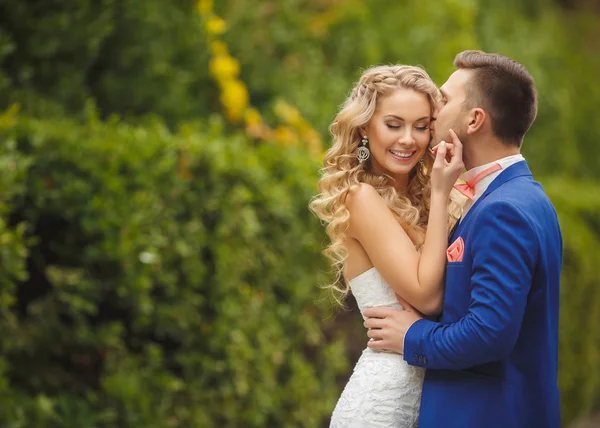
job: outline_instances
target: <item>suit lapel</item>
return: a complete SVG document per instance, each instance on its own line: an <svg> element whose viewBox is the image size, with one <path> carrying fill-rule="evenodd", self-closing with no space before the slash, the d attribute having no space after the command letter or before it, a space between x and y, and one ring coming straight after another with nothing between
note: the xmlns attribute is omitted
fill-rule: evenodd
<svg viewBox="0 0 600 428"><path fill-rule="evenodd" d="M510 166L503 171L502 171L500 175L493 180L484 193L476 202L473 207L474 207L482 200L494 191L505 183L515 178L525 176L533 176L528 166L526 161L520 161Z"/></svg>
<svg viewBox="0 0 600 428"><path fill-rule="evenodd" d="M486 197L505 183L515 178L523 176L533 176L528 166L526 161L520 161L510 166L501 172L490 184L482 196L478 198L478 199L469 210L464 218L456 224L449 236L449 245L456 239L455 236L460 236L459 232L463 227L474 211L478 204L480 204Z"/></svg>
<svg viewBox="0 0 600 428"><path fill-rule="evenodd" d="M486 190L470 209L461 223L461 226L469 218L470 214L474 212L476 207L490 194L507 182L515 178L525 176L532 176L531 172L528 167L526 161L521 161L510 166L501 172L490 184Z"/></svg>

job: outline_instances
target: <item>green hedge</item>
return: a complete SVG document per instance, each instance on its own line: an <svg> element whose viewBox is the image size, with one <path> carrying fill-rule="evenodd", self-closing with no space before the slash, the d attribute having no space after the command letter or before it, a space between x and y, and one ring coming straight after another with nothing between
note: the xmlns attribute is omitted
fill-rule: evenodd
<svg viewBox="0 0 600 428"><path fill-rule="evenodd" d="M15 427L315 426L330 413L342 383L350 372L348 347L331 338L332 323L317 285L324 283L327 269L318 253L324 240L320 227L305 207L314 190L317 164L302 152L266 144L256 147L238 135L224 137L218 120L207 126L188 125L173 135L159 121L136 126L113 121L105 124L92 117L84 125L65 119L43 120L5 116L1 117L0 187L1 201L0 300L2 343L0 362L0 426ZM590 184L555 179L543 181L559 212L565 240L560 341L560 381L565 422L596 405L600 383L599 329L600 295L595 283L600 236L600 201ZM337 325L352 343L365 342L361 325L352 330Z"/></svg>
<svg viewBox="0 0 600 428"><path fill-rule="evenodd" d="M138 125L99 121L93 116L83 125L66 119L41 120L0 116L0 212L0 270L0 331L2 335L0 354L0 426L16 427L318 426L328 415L357 355L349 351L363 348L365 335L356 315L350 330L346 316L333 322L318 285L324 283L327 268L318 252L325 241L320 225L305 207L315 188L317 164L301 151L267 144L255 146L239 135L225 136L219 120L205 126L189 125L173 134L157 121ZM592 184L552 178L543 181L558 210L565 240L560 339L560 382L565 422L597 406L600 383L600 326L596 323L600 309L600 293L595 285L600 237L600 201ZM332 332L342 332L347 343L343 345Z"/></svg>
<svg viewBox="0 0 600 428"><path fill-rule="evenodd" d="M564 258L561 282L561 306L559 338L560 351L559 358L559 382L561 393L563 420L567 422L600 406L600 315L600 290L598 286L598 275L600 247L600 196L597 183L554 178L542 181L558 212L564 240Z"/></svg>
<svg viewBox="0 0 600 428"><path fill-rule="evenodd" d="M332 327L316 287L327 268L318 253L325 241L321 228L306 210L307 201L316 190L317 166L305 152L252 143L222 123L186 126L175 132L180 121L208 117L221 110L218 89L208 73L210 57L195 0L72 0L59 2L10 0L0 2L0 109L19 101L27 115L11 123L9 116L0 117L0 312L0 426L176 426L216 424L226 426L299 425L315 426L331 410L337 393L333 377L344 383L354 355L332 340L332 331L343 331L352 349L362 349L365 338L356 313L355 324L340 316ZM600 122L592 120L600 99L600 86L592 84L600 70L600 56L593 53L597 11L561 10L555 0L518 1L460 0L397 2L350 0L332 2L220 0L213 5L228 26L223 38L241 65L241 78L249 87L251 100L268 122L274 123L273 102L282 98L297 106L310 123L323 132L361 69L376 63L402 62L423 65L439 84L450 74L454 55L462 49L477 48L509 54L529 67L539 88L540 112L523 149L536 176L598 180L600 169L594 146L600 137ZM600 299L595 282L600 231L595 183L554 178L543 181L560 214L565 236L565 267L563 275L560 377L565 420L600 405L599 336ZM121 124L112 114L134 121L149 114L162 118L137 125Z"/></svg>
<svg viewBox="0 0 600 428"><path fill-rule="evenodd" d="M281 97L298 106L307 119L324 134L337 108L359 76L361 70L374 64L401 63L422 65L440 86L453 71L453 59L458 52L467 49L481 49L508 55L523 63L534 77L539 93L539 115L528 136L523 152L534 170L545 176L560 174L581 178L600 178L600 163L597 156L587 156L600 138L600 121L593 120L600 97L600 86L595 84L600 71L600 56L596 50L598 10L561 10L562 1L550 0L523 1L519 0L434 0L389 2L381 0L352 0L313 2L288 0L270 3L269 7L254 7L255 0L221 0L215 3L216 10L228 22L230 29L224 36L233 54L243 65L243 78L262 107L274 98Z"/></svg>
<svg viewBox="0 0 600 428"><path fill-rule="evenodd" d="M101 114L106 117L113 112L125 117L152 113L160 116L171 124L176 124L179 120L202 116L218 108L216 89L208 76L206 40L193 0L164 1L160 0L72 0L50 3L45 0L8 0L0 3L0 109L18 100L28 111L40 114L63 112L78 115L89 99L93 99Z"/></svg>
<svg viewBox="0 0 600 428"><path fill-rule="evenodd" d="M25 118L5 120L0 139L0 174L2 194L0 312L1 347L0 352L0 426L8 428L60 427L317 426L332 410L338 393L336 376L349 370L342 345L327 333L329 310L317 285L324 282L325 263L319 253L324 238L319 224L306 208L315 187L317 164L304 153L271 145L256 147L238 135L224 136L218 121L208 126L188 125L173 135L159 122L136 126L117 122L101 123L93 117L85 124L59 119L43 121Z"/></svg>
<svg viewBox="0 0 600 428"><path fill-rule="evenodd" d="M425 0L418 2L387 2L380 0L345 0L310 2L303 0L283 0L258 3L254 0L213 0L215 12L225 20L228 29L223 36L232 56L240 61L242 79L249 88L251 101L271 124L276 123L271 107L278 98L297 106L309 123L325 135L327 127L361 69L380 63L422 64L439 85L453 72L452 59L460 50L477 48L508 54L526 65L536 80L540 102L539 116L523 149L534 169L547 177L559 173L581 178L600 178L599 157L587 156L600 138L600 122L592 119L600 102L600 86L593 84L600 73L600 56L594 51L598 10L563 10L564 1ZM195 0L66 0L50 4L44 0L6 0L0 3L0 109L18 101L30 112L64 111L77 116L91 99L104 118L115 112L122 117L137 117L148 113L158 115L170 125L220 112L219 89L208 73L210 54Z"/></svg>

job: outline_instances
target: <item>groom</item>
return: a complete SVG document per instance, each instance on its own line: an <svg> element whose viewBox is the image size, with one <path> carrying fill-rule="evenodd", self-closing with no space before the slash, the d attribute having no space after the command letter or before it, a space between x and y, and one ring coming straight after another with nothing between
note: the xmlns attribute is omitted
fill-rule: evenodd
<svg viewBox="0 0 600 428"><path fill-rule="evenodd" d="M556 214L541 186L535 181L520 151L524 136L537 114L536 92L532 78L522 65L507 57L475 51L464 51L455 58L455 71L441 89L444 98L436 116L434 142L450 141L449 128L453 129L463 143L464 162L468 170L462 178L467 182L456 187L469 198L459 224L450 236L443 311L439 322L424 320L415 310L397 311L386 308L372 308L364 311L372 349L385 349L402 354L409 364L427 368L422 397L419 427L425 428L441 427L448 428L558 428L560 423L557 359L559 300L559 282L562 259L562 239Z"/></svg>

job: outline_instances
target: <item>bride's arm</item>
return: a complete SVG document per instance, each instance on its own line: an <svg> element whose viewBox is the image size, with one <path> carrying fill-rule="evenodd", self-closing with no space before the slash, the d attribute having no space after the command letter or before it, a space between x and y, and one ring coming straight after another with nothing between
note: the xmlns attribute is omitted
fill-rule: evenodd
<svg viewBox="0 0 600 428"><path fill-rule="evenodd" d="M429 315L440 313L443 301L443 279L446 263L448 204L448 200L451 189L462 168L462 161L460 153L454 156L450 163L444 162L445 153L438 153L434 174L436 179L434 184L432 178L432 191L429 220L424 244L420 256L414 248L414 244L395 218L385 202L373 187L363 184L351 192L346 202L346 206L350 212L350 224L348 233L360 242L374 265L386 281L400 297L424 314Z"/></svg>
<svg viewBox="0 0 600 428"><path fill-rule="evenodd" d="M360 242L373 264L396 293L422 313L430 315L440 312L443 295L443 279L447 239L446 229L447 219L447 208L442 207L439 213L434 211L441 208L435 206L432 194L430 221L421 255L416 250L412 241L393 215L386 203L374 188L363 183L348 196L346 205L350 213L350 221L349 234Z"/></svg>
<svg viewBox="0 0 600 428"><path fill-rule="evenodd" d="M418 266L418 275L419 283L424 290L434 289L436 293L425 303L425 315L440 314L443 305L444 277L446 266L446 252L448 245L448 202L449 196L439 192L433 193L432 191L428 224L424 244L421 250L421 255Z"/></svg>

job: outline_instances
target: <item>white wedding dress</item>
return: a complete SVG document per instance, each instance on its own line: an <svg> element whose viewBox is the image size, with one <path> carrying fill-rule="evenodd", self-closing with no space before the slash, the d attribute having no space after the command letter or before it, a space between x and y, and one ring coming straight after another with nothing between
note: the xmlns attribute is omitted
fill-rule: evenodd
<svg viewBox="0 0 600 428"><path fill-rule="evenodd" d="M352 427L362 428L375 427L411 428L417 427L423 380L425 371L421 368L408 365L401 355L384 352L376 352L367 347L359 359L347 384L333 412L330 423L330 428ZM402 306L398 303L395 293L381 276L374 266L348 282L361 312L368 307L383 306L402 310Z"/></svg>

